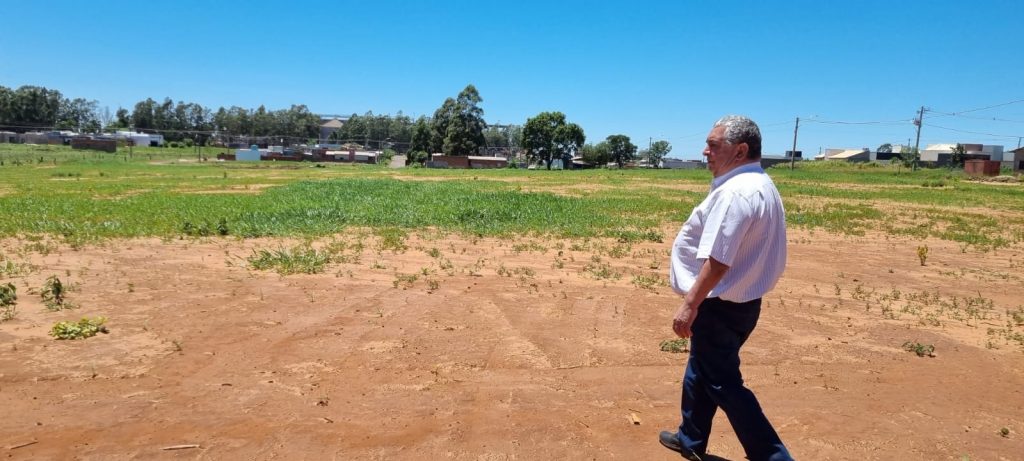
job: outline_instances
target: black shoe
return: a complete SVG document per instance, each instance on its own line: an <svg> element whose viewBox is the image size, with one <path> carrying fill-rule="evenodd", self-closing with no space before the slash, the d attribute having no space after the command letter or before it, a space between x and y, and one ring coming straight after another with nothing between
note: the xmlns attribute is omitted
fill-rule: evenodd
<svg viewBox="0 0 1024 461"><path fill-rule="evenodd" d="M682 446L680 443L676 433L666 431L662 431L659 435L659 442L665 447L680 454L684 458L691 461L701 461L701 457L692 451Z"/></svg>

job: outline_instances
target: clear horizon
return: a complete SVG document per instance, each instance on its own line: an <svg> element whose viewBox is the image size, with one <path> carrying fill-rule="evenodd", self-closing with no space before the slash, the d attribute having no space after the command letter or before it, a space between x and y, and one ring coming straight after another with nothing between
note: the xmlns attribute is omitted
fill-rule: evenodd
<svg viewBox="0 0 1024 461"><path fill-rule="evenodd" d="M471 82L480 92L487 122L518 125L542 111L560 111L585 130L588 142L597 142L612 134L624 134L643 149L650 139L670 141L674 158L698 159L709 127L720 116L735 112L751 116L762 128L766 156L791 149L795 117L801 118L797 149L809 158L826 148L875 148L884 143L913 144L916 129L912 121L921 105L927 107L920 146L937 143L981 143L1016 148L1024 131L1024 65L1018 61L1024 38L1014 32L1024 9L1020 2L988 0L967 5L954 1L826 3L799 1L781 4L739 1L724 6L683 2L639 2L627 5L572 1L485 5L462 1L426 4L391 1L364 3L293 2L282 6L269 2L107 2L97 5L69 1L7 2L10 20L0 32L0 86L37 85L59 90L66 96L96 100L113 111L145 99L195 102L207 107L284 108L301 103L317 114L385 114L428 115Z"/></svg>

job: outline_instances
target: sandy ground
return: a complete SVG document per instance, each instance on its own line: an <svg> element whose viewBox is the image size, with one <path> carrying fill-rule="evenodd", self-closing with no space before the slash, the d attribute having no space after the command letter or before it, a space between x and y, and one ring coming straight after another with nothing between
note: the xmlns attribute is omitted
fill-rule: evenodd
<svg viewBox="0 0 1024 461"><path fill-rule="evenodd" d="M316 275L281 275L244 267L252 250L290 244L272 240L132 240L74 250L63 246L43 255L21 240L0 241L0 249L11 260L36 266L29 275L5 277L19 288L17 318L0 324L0 456L7 459L147 460L152 459L388 459L526 460L547 459L680 459L657 444L657 432L678 425L679 383L686 355L660 351L660 341L672 338L669 319L679 299L665 286L642 287L654 274L664 281L667 251L676 228L665 228L666 242L617 246L615 241L554 241L522 239L514 242L449 236L412 236L405 251L377 250L374 238L366 237L364 250ZM761 321L743 352L745 378L796 458L806 460L1024 460L1024 350L997 332L1008 327L1006 310L1024 305L1024 251L1020 248L963 253L955 242L928 241L928 264L921 266L916 251L921 242L791 231L789 268L777 288L765 298ZM54 322L105 315L110 333L78 341L58 341L46 335ZM70 311L47 312L37 292L51 274L75 285L68 298L80 307ZM719 414L709 450L720 459L745 458L724 415ZM935 357L919 357L900 348L907 341L935 345ZM360 237L335 237L353 244Z"/></svg>

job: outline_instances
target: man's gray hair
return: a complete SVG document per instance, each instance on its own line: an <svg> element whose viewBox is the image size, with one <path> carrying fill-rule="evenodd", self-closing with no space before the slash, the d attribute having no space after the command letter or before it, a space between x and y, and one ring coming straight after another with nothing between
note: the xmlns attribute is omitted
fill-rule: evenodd
<svg viewBox="0 0 1024 461"><path fill-rule="evenodd" d="M761 158L761 135L758 127L756 123L748 117L739 115L726 115L720 119L714 124L714 128L721 126L725 126L724 136L727 143L734 145L742 143L746 143L749 149L747 154L747 158L752 159L757 159Z"/></svg>

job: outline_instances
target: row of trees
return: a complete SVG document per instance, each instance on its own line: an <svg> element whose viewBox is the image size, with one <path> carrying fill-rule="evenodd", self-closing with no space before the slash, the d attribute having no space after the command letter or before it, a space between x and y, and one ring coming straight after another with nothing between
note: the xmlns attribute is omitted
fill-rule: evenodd
<svg viewBox="0 0 1024 461"><path fill-rule="evenodd" d="M109 123L111 117L108 109L99 109L96 101L79 98L70 99L63 96L60 91L48 89L43 87L25 85L16 89L0 86L0 129L23 131L38 128L79 129L89 131L98 131L105 123Z"/></svg>
<svg viewBox="0 0 1024 461"><path fill-rule="evenodd" d="M528 119L524 125L487 125L480 104L483 100L476 88L470 83L454 98L447 98L430 117L422 116L414 120L400 112L396 116L372 114L351 115L340 129L332 134L330 140L339 143L357 143L372 149L393 148L410 153L410 161L424 161L429 153L442 152L448 155L464 156L498 151L511 152L522 151L530 162L543 162L548 169L556 159L569 164L573 157L582 156L585 162L602 165L611 162L622 165L637 158L638 150L626 135L613 135L596 144L585 144L585 131L560 112L543 112ZM0 86L0 127L22 131L37 128L75 129L84 132L130 128L160 132L171 142L188 138L203 142L214 135L282 138L285 144L304 142L318 138L321 119L304 105L293 105L288 109L268 111L263 105L254 110L234 106L213 111L201 104L164 98L161 102L148 98L135 104L132 110L118 108L114 114L93 100L65 98L59 91L35 86L23 86L15 90ZM672 149L667 141L658 141L648 150L639 152L639 156L655 164Z"/></svg>

